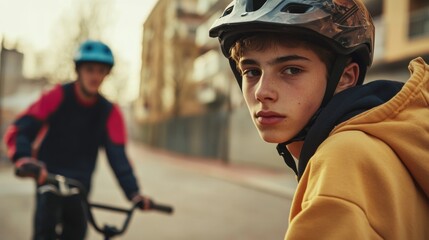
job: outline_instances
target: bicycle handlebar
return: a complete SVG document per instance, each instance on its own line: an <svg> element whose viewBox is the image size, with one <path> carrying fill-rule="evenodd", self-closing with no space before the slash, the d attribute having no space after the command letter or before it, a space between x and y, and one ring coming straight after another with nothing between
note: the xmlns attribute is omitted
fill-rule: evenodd
<svg viewBox="0 0 429 240"><path fill-rule="evenodd" d="M88 201L87 192L84 186L79 181L59 175L48 173L45 183L50 185L45 185L39 188L39 191L44 192L52 192L61 196L69 196L75 194L79 194L82 198L84 205L87 209L88 215L88 219L95 229L106 237L112 237L121 234L126 230L134 210L138 208L138 204L137 203L128 209L102 204L91 203ZM97 224L91 210L93 208L98 208L113 211L124 213L127 215L121 228L119 229L113 226L106 225L102 228ZM15 174L18 176L30 176L36 179L38 178L38 174L40 170L33 166L23 166L15 169ZM155 210L169 214L173 214L173 208L170 206L156 203L151 200L150 209Z"/></svg>
<svg viewBox="0 0 429 240"><path fill-rule="evenodd" d="M85 188L79 181L69 178L65 177L61 175L48 173L46 178L45 183L58 185L58 189L59 191L55 193L62 196L67 196L72 194L76 194L77 189L80 194L87 198L87 192ZM37 168L33 166L29 167L22 166L21 168L16 168L14 173L18 176L33 176L34 178L38 178L38 173L40 172ZM160 204L151 201L151 209L156 210L167 213L172 213L173 209L171 206ZM118 208L113 207L111 208L107 207L106 209L116 211ZM77 188L75 191L74 188Z"/></svg>

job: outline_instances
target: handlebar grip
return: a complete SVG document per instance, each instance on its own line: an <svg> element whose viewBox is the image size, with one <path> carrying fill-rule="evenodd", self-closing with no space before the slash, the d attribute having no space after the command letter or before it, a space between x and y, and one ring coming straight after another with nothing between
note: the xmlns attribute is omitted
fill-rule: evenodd
<svg viewBox="0 0 429 240"><path fill-rule="evenodd" d="M153 204L151 207L152 209L166 213L171 214L172 214L174 210L173 209L171 206L164 205L158 204Z"/></svg>
<svg viewBox="0 0 429 240"><path fill-rule="evenodd" d="M38 178L41 170L41 166L39 164L31 162L24 162L15 167L15 174L16 176L25 177L31 177Z"/></svg>
<svg viewBox="0 0 429 240"><path fill-rule="evenodd" d="M23 177L28 175L28 173L24 171L22 170L24 169L19 168L15 168L15 175L18 176Z"/></svg>

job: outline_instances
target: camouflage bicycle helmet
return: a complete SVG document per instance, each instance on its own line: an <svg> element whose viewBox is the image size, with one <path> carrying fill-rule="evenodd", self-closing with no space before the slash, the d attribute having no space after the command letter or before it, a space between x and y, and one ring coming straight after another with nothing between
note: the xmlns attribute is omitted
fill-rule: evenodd
<svg viewBox="0 0 429 240"><path fill-rule="evenodd" d="M74 60L76 64L78 64L84 62L95 62L107 64L107 65L112 66L114 65L114 58L111 49L105 44L99 41L89 40L87 40L81 44L74 57Z"/></svg>
<svg viewBox="0 0 429 240"><path fill-rule="evenodd" d="M246 35L258 32L273 32L288 33L301 36L334 51L338 57L331 68L323 106L331 98L343 70L346 65L346 56L352 56L360 67L360 75L357 84L362 84L367 68L372 63L373 55L374 36L375 32L371 17L361 0L235 0L228 5L219 19L215 21L209 32L210 37L218 37L223 54L230 59L230 64L239 85L241 87L241 76L236 67L236 63L230 57L230 49L237 40Z"/></svg>

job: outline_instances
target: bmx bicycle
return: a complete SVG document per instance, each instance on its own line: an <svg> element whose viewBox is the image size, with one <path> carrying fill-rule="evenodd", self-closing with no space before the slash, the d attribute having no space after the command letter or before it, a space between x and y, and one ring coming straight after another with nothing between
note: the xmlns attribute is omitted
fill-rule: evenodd
<svg viewBox="0 0 429 240"><path fill-rule="evenodd" d="M135 204L129 208L125 208L104 204L94 203L89 201L86 189L79 181L55 174L47 173L45 184L36 190L43 194L49 192L53 193L59 196L65 197L78 194L81 199L83 207L87 213L87 219L96 231L102 234L105 240L124 234L129 224L134 211L139 208L139 204ZM93 213L93 209L99 209L121 213L125 214L125 219L122 226L118 227L110 224L99 225L96 220ZM36 165L27 164L15 169L15 175L23 177L30 177L37 179L41 169ZM173 209L171 206L157 203L151 201L150 205L150 209L169 214L173 214Z"/></svg>

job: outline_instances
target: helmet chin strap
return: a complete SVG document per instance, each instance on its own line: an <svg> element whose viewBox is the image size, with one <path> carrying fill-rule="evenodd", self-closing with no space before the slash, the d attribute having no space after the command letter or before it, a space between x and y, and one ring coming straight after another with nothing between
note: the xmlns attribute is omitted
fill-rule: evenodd
<svg viewBox="0 0 429 240"><path fill-rule="evenodd" d="M325 92L321 105L305 126L299 133L289 140L278 144L276 148L280 156L282 156L286 164L294 171L297 176L299 180L302 175L304 171L306 166L299 165L299 168L297 168L295 161L286 146L291 143L299 141L304 141L309 130L312 126L323 109L326 106L333 96L337 86L340 80L344 70L347 65L349 57L345 55L338 55L333 64L331 68L330 73Z"/></svg>
<svg viewBox="0 0 429 240"><path fill-rule="evenodd" d="M313 124L317 118L322 109L323 108L319 108L306 125L300 132L291 139L285 142L281 143L278 144L276 148L278 152L279 155L282 156L287 166L289 166L295 173L298 177L298 180L302 174L297 170L299 170L296 165L295 161L292 156L288 150L286 146L291 143L299 141L304 141L308 131Z"/></svg>
<svg viewBox="0 0 429 240"><path fill-rule="evenodd" d="M333 96L339 82L346 66L347 66L349 58L349 56L345 55L338 55L335 60L332 66L326 88L323 100L322 101L321 108L323 108L326 106Z"/></svg>

